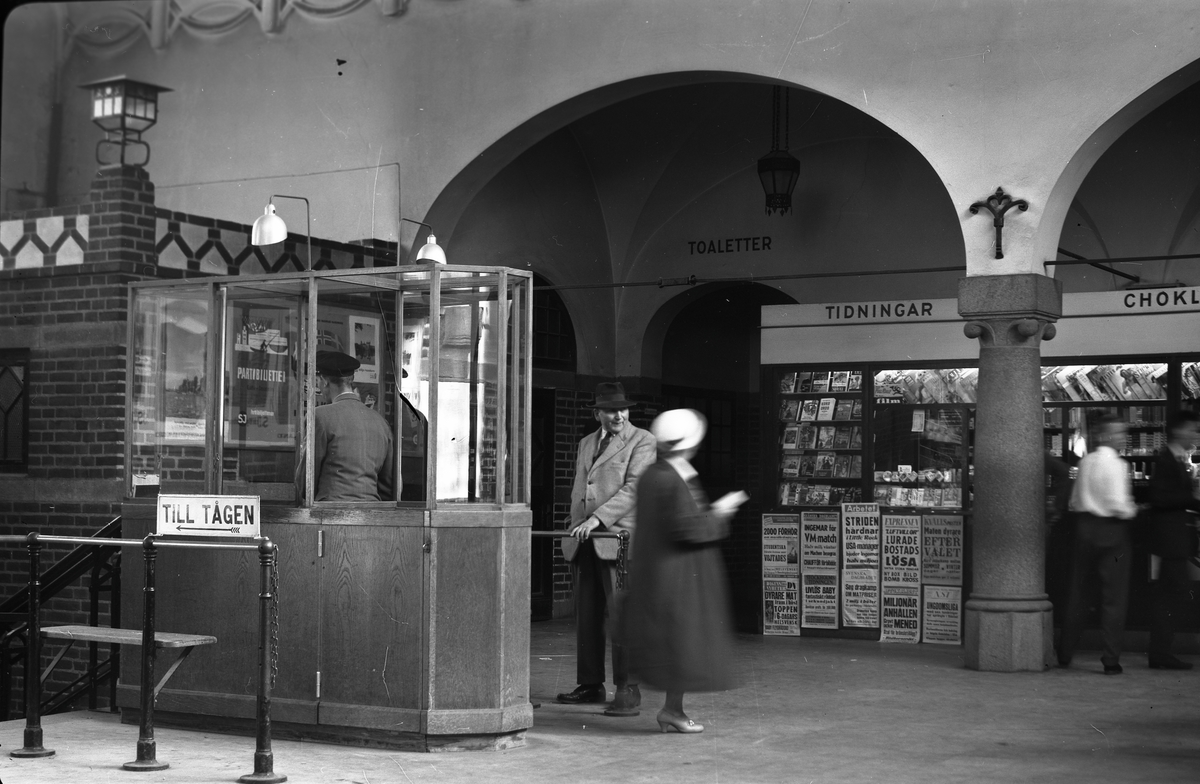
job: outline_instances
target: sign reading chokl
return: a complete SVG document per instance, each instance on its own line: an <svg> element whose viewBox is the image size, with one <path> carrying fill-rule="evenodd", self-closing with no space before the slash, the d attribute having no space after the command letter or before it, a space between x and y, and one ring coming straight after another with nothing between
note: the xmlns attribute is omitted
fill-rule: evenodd
<svg viewBox="0 0 1200 784"><path fill-rule="evenodd" d="M179 535L247 538L260 536L260 496L205 495L163 495L157 497L156 535Z"/></svg>

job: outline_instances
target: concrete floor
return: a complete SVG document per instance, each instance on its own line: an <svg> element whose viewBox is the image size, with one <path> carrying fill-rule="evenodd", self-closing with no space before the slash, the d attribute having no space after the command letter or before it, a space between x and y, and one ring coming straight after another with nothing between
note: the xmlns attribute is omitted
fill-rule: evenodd
<svg viewBox="0 0 1200 784"><path fill-rule="evenodd" d="M1126 654L1123 676L1103 676L1097 654L1082 651L1071 669L1019 674L980 673L963 669L961 648L818 639L741 637L736 648L744 678L739 688L728 692L688 696L684 709L708 728L700 735L659 734L654 719L663 694L644 691L642 715L630 718L603 717L600 706L565 706L554 703L554 694L575 687L574 628L565 621L534 623L531 648L531 691L538 708L525 747L502 752L405 753L286 741L274 742L275 770L296 784L354 784L554 782L848 782L1030 782L1200 782L1200 670L1180 673L1148 670L1143 654ZM0 781L4 784L90 784L94 782L231 782L253 770L253 738L158 728L156 757L172 766L159 773L127 773L119 765L136 757L137 726L122 725L112 714L79 712L45 719L45 745L58 751L54 758L14 760L6 753L22 746L24 721L0 723Z"/></svg>

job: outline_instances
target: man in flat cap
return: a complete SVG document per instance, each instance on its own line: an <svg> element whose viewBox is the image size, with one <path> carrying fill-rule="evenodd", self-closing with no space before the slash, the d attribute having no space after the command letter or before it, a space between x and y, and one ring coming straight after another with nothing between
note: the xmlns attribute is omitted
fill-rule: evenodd
<svg viewBox="0 0 1200 784"><path fill-rule="evenodd" d="M391 427L380 414L364 405L352 385L354 374L361 364L357 359L340 351L318 350L316 359L317 390L330 404L316 407L313 452L316 483L314 499L318 501L369 501L392 500L394 477L394 445Z"/></svg>
<svg viewBox="0 0 1200 784"><path fill-rule="evenodd" d="M594 531L634 531L635 485L643 471L656 461L656 440L652 434L629 423L629 406L622 383L599 383L591 409L601 428L582 439L578 447L570 513L572 538L562 539L564 556L572 561L577 630L577 689L556 697L563 704L600 703L606 700L605 673L606 623L615 610L617 540L609 538L591 539ZM637 684L629 684L624 652L615 642L612 646L613 679L616 689L613 703L604 713L621 717L637 715L641 697Z"/></svg>

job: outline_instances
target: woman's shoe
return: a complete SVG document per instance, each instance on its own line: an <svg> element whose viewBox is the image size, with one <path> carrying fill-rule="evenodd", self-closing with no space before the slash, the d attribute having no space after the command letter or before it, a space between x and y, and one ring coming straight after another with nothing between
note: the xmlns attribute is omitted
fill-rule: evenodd
<svg viewBox="0 0 1200 784"><path fill-rule="evenodd" d="M684 715L676 715L663 710L657 714L657 721L661 732L666 733L669 727L673 727L677 731L681 733L698 733L703 732L704 726L695 722Z"/></svg>

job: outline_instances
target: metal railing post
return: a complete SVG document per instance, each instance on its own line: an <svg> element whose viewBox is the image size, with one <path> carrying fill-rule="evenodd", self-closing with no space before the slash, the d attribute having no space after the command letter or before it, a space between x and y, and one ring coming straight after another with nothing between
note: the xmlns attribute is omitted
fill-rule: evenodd
<svg viewBox="0 0 1200 784"><path fill-rule="evenodd" d="M155 634L155 565L157 550L153 535L147 535L143 540L143 549L145 562L143 616L141 681L140 688L141 716L136 760L125 763L122 767L127 770L144 771L156 771L168 768L170 764L156 760L156 745L153 721L155 694L154 676L156 651Z"/></svg>
<svg viewBox="0 0 1200 784"><path fill-rule="evenodd" d="M260 618L259 677L256 712L256 750L254 756L254 772L240 777L238 782L285 782L288 776L273 772L273 754L271 746L271 723L270 716L272 679L271 670L272 641L271 634L271 605L276 598L272 591L271 574L277 558L277 547L266 537L259 542L259 556L261 572L260 589Z"/></svg>
<svg viewBox="0 0 1200 784"><path fill-rule="evenodd" d="M40 548L39 536L35 531L27 535L29 554L30 574L28 590L29 614L27 629L27 651L25 669L26 726L24 732L24 747L11 752L10 756L16 758L30 758L47 757L55 754L55 750L43 748L43 732L40 721L41 699L41 638L39 621L40 609Z"/></svg>

